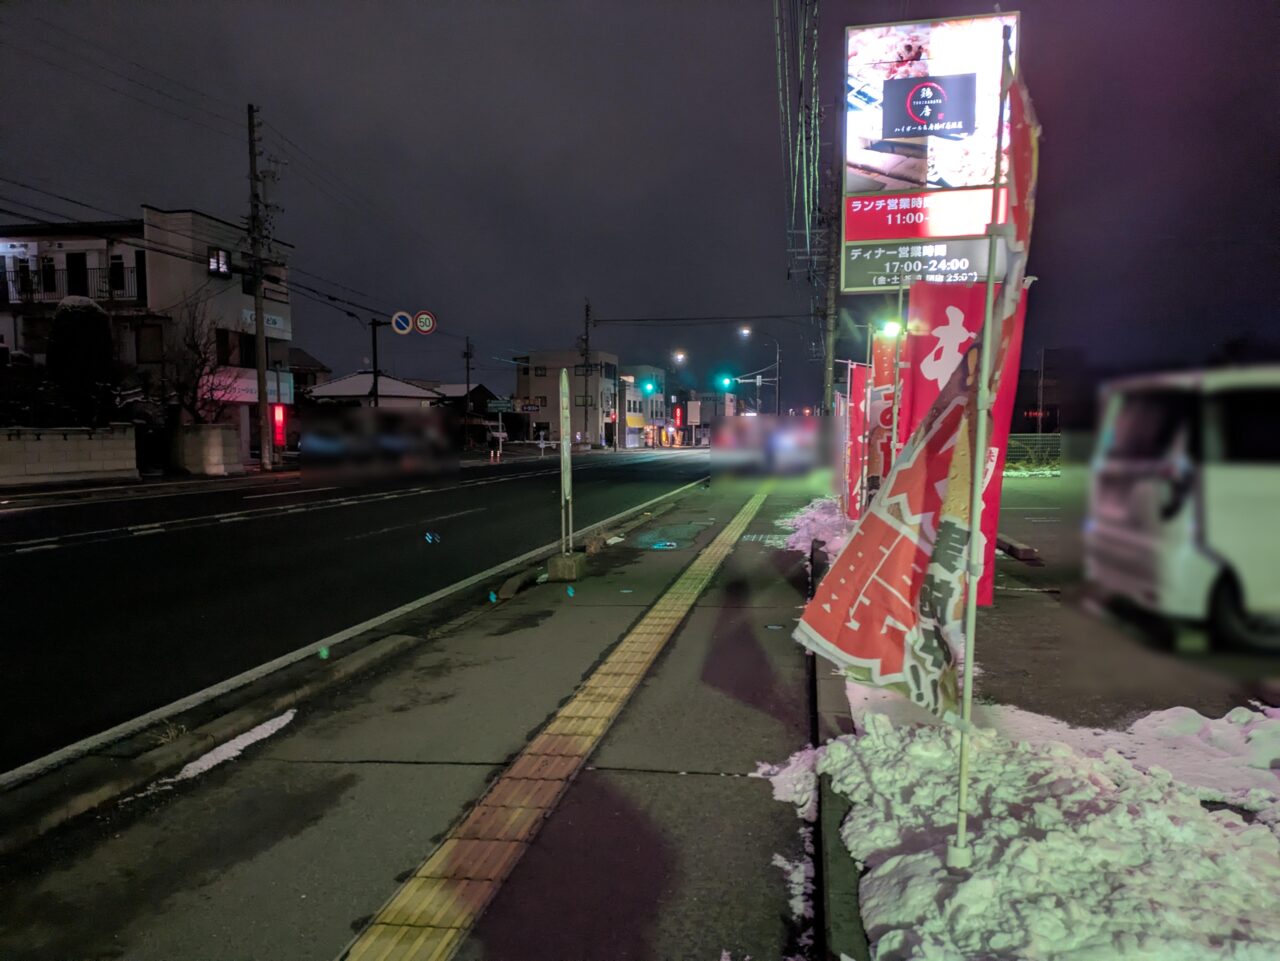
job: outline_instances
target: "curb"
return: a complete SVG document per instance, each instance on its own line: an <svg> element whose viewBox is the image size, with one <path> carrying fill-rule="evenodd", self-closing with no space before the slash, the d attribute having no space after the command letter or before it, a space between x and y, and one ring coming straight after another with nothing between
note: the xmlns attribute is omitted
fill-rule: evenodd
<svg viewBox="0 0 1280 961"><path fill-rule="evenodd" d="M485 614L493 605L485 604L468 611L423 636L389 634L334 660L330 668L290 685L285 672L297 665L296 660L257 680L279 685L192 730L129 759L101 753L86 753L0 792L0 856L14 851L51 830L198 757L297 704L381 663L406 649ZM630 530L649 522L673 505L645 502L620 515L640 514L618 528ZM582 529L581 535L620 521L617 516ZM438 603L470 585L465 580L435 599ZM664 500L686 493L700 480L662 495ZM515 568L529 559L514 557L508 567ZM141 730L120 740L142 736ZM235 696L236 689L222 696Z"/></svg>
<svg viewBox="0 0 1280 961"><path fill-rule="evenodd" d="M839 830L852 805L848 800L833 790L829 775L821 775L820 780L819 818L822 842L823 905L825 913L827 958L842 961L870 961L871 957L868 938L861 917L859 895L860 870L843 845Z"/></svg>
<svg viewBox="0 0 1280 961"><path fill-rule="evenodd" d="M1038 559L1039 554L1037 549L998 532L996 539L996 544L998 548L1008 555L1019 561L1032 561Z"/></svg>

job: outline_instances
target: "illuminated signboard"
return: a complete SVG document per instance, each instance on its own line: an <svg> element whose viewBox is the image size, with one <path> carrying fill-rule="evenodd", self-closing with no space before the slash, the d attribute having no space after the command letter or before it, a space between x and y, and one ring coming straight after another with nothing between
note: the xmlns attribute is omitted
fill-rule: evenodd
<svg viewBox="0 0 1280 961"><path fill-rule="evenodd" d="M895 289L899 286L909 287L914 280L922 280L933 283L974 283L986 280L988 273L989 240L969 237L909 243L896 241L845 245L842 269L842 290L852 293ZM1006 244L1002 241L997 244L995 275L1001 277L1007 268Z"/></svg>
<svg viewBox="0 0 1280 961"><path fill-rule="evenodd" d="M989 185L993 179L1001 77L1002 28L1007 24L1015 28L1011 41L1016 52L1018 18L1016 12L971 18L852 27L846 31L845 193Z"/></svg>
<svg viewBox="0 0 1280 961"><path fill-rule="evenodd" d="M846 30L845 147L843 156L844 242L862 243L929 238L981 237L990 222L1002 73L1003 28L1009 25L1016 60L1018 14L1004 13L986 16L853 27ZM875 289L860 285L861 271L850 273L851 255L847 248L842 259L842 292ZM1007 198L1001 188L998 221L1007 217ZM937 275L966 274L972 271L928 271Z"/></svg>
<svg viewBox="0 0 1280 961"><path fill-rule="evenodd" d="M844 241L892 240L917 238L969 236L983 233L991 217L992 191L990 187L951 191L920 191L902 194L865 195L845 198ZM1005 220L1007 203L1007 187L1000 189L999 220Z"/></svg>

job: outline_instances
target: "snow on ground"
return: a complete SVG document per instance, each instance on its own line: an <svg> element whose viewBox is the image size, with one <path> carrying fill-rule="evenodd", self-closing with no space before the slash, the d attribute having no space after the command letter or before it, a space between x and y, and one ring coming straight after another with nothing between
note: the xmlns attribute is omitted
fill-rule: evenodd
<svg viewBox="0 0 1280 961"><path fill-rule="evenodd" d="M1015 477L1019 478L1032 477L1057 477L1061 475L1061 469L1054 467L1024 467L1006 466L1003 472L1003 477Z"/></svg>
<svg viewBox="0 0 1280 961"><path fill-rule="evenodd" d="M124 804L160 791L171 790L174 784L199 776L212 768L237 757L249 746L278 732L294 718L297 710L291 708L280 715L265 722L209 751L187 764L174 776L159 779L148 786L144 791L123 798L119 803Z"/></svg>
<svg viewBox="0 0 1280 961"><path fill-rule="evenodd" d="M1194 961L1211 958L1256 961L1280 959L1280 772L1280 710L1239 708L1220 719L1208 719L1185 707L1155 712L1122 731L1079 728L1017 708L975 705L970 794L974 865L961 873L945 868L945 843L953 835L958 735L895 695L850 684L850 702L859 733L792 756L787 764L759 769L773 780L775 796L807 812L815 780L804 776L809 762L854 804L840 832L843 842L865 871L859 890L863 917L876 961L987 959L993 961Z"/></svg>
<svg viewBox="0 0 1280 961"><path fill-rule="evenodd" d="M852 524L844 515L836 497L815 498L811 503L794 514L780 518L776 522L779 526L792 529L793 533L788 536L786 544L788 549L800 551L807 554L814 539L826 541L825 551L830 558L838 554L851 532Z"/></svg>

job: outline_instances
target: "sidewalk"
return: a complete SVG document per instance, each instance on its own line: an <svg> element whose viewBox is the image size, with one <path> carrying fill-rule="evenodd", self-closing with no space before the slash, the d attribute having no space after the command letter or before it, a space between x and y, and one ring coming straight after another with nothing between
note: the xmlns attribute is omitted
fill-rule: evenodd
<svg viewBox="0 0 1280 961"><path fill-rule="evenodd" d="M590 560L589 576L573 588L547 583L443 625L431 611L420 611L385 626L385 633L420 638L405 654L278 719L279 731L229 762L72 822L0 863L0 955L8 959L119 956L134 959L332 959L388 904L503 771L627 635L681 580L751 500L760 483L742 480L690 491L656 521ZM768 782L748 777L758 762L783 760L810 737L804 657L789 635L805 590L802 558L769 543L774 518L809 501L812 491L781 482L745 527L645 675L557 806L542 796L535 821L543 826L500 888L484 888L493 901L457 954L466 958L719 958L722 950L759 959L782 958L799 934L775 854L796 860L802 847L792 809L773 800Z"/></svg>

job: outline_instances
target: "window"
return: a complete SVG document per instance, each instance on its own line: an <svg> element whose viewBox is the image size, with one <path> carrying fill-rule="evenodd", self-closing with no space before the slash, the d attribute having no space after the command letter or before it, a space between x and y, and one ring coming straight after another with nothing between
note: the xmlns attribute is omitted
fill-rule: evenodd
<svg viewBox="0 0 1280 961"><path fill-rule="evenodd" d="M125 289L125 272L123 259L123 255L115 254L110 256L108 272L109 274L109 286L112 291L121 291Z"/></svg>
<svg viewBox="0 0 1280 961"><path fill-rule="evenodd" d="M163 327L159 324L143 324L138 328L136 345L137 357L137 362L141 364L163 363Z"/></svg>
<svg viewBox="0 0 1280 961"><path fill-rule="evenodd" d="M1159 460L1165 457L1180 438L1185 438L1188 452L1194 456L1198 447L1198 398L1193 392L1182 390L1153 389L1135 391L1119 397L1119 408L1109 431L1110 436L1103 439L1107 458L1141 460Z"/></svg>
<svg viewBox="0 0 1280 961"><path fill-rule="evenodd" d="M535 366L534 369L534 376L541 377L546 377L546 366Z"/></svg>
<svg viewBox="0 0 1280 961"><path fill-rule="evenodd" d="M230 253L223 248L208 247L208 271L209 275L226 276L231 276Z"/></svg>
<svg viewBox="0 0 1280 961"><path fill-rule="evenodd" d="M254 334L239 332L238 337L238 356L237 367L257 367L256 352L256 340Z"/></svg>
<svg viewBox="0 0 1280 961"><path fill-rule="evenodd" d="M215 329L216 351L216 361L219 366L229 366L231 363L231 331L221 328Z"/></svg>
<svg viewBox="0 0 1280 961"><path fill-rule="evenodd" d="M547 399L546 395L539 395L534 398L534 402L541 407L547 407Z"/></svg>
<svg viewBox="0 0 1280 961"><path fill-rule="evenodd" d="M41 268L40 272L41 282L41 291L53 293L57 291L56 274L55 264L53 258L45 256L41 258Z"/></svg>
<svg viewBox="0 0 1280 961"><path fill-rule="evenodd" d="M1231 463L1280 464L1280 434L1274 424L1275 412L1280 401L1280 389L1259 387L1225 391L1213 398L1221 446L1220 461Z"/></svg>
<svg viewBox="0 0 1280 961"><path fill-rule="evenodd" d="M520 375L524 376L528 376L530 372L529 366L524 365L519 368Z"/></svg>

